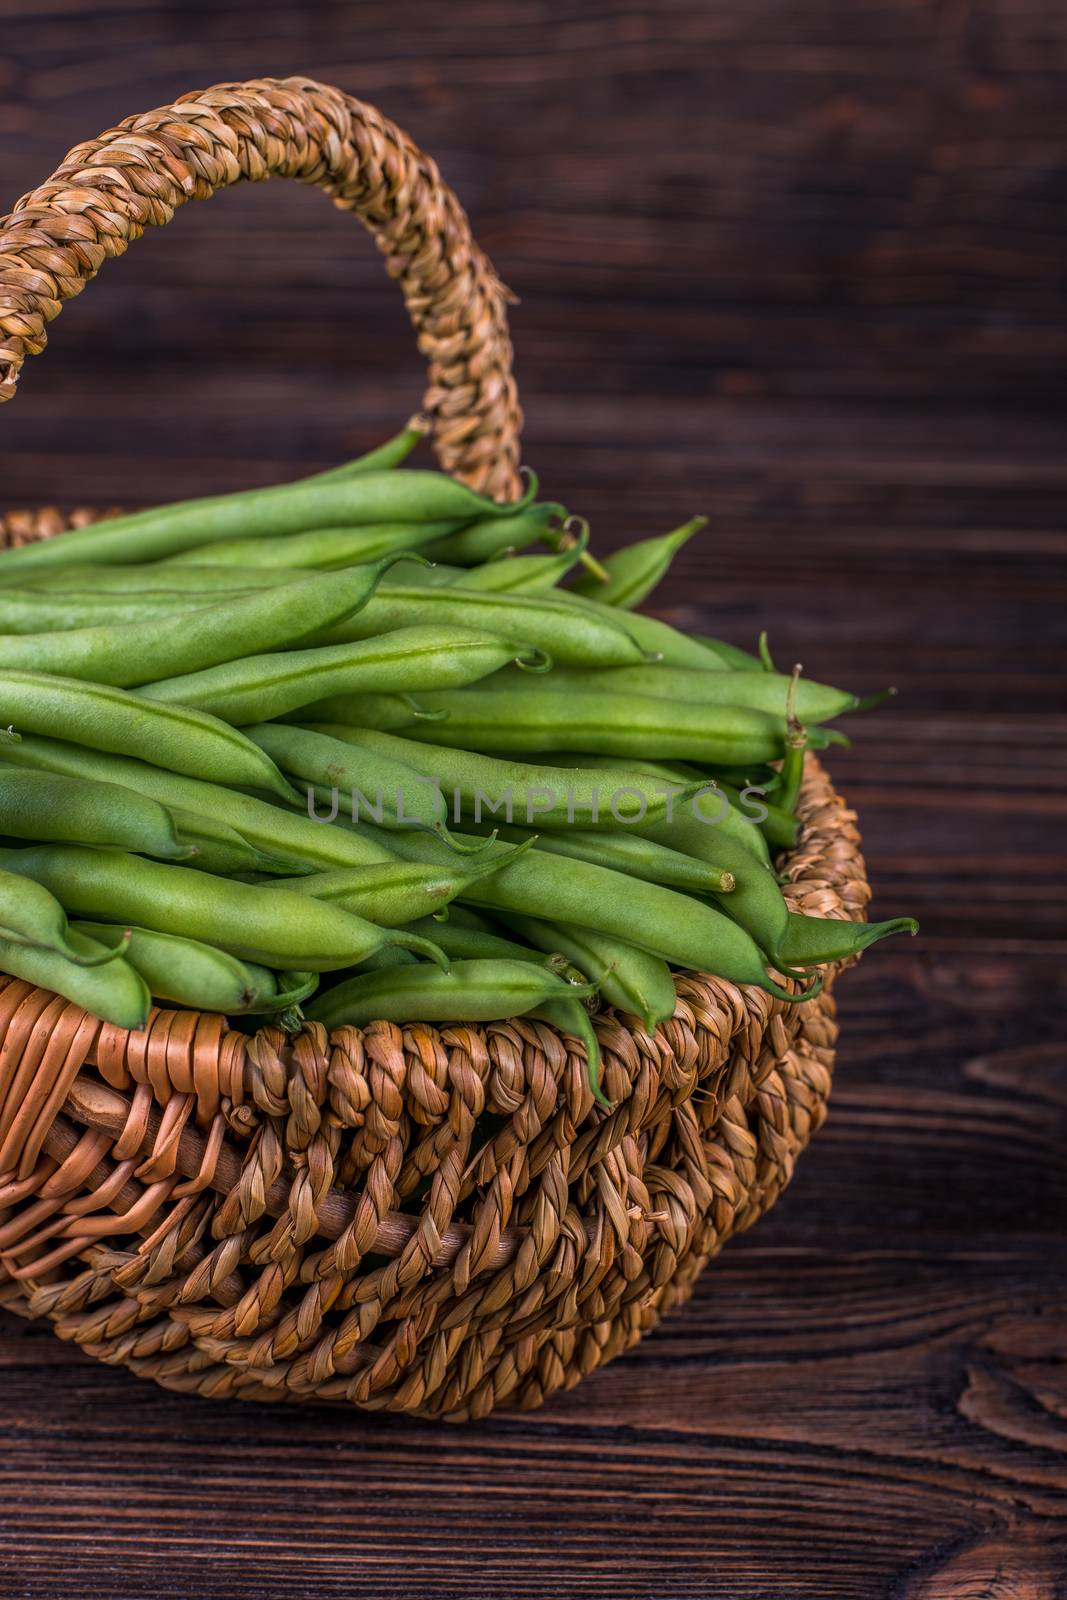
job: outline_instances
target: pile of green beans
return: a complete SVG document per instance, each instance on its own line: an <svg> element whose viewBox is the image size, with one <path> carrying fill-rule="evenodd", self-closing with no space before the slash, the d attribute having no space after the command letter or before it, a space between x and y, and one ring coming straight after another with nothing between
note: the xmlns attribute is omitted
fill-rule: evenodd
<svg viewBox="0 0 1067 1600"><path fill-rule="evenodd" d="M498 505L444 475L404 464L428 428L419 419L367 456L291 484L139 511L0 554L0 971L47 988L122 1028L143 1029L153 1002L280 1021L283 1027L480 1022L526 1016L576 1040L599 1100L599 1048L590 1016L607 1003L650 1032L674 1013L676 970L703 970L794 1005L819 993L823 968L915 923L904 917L866 926L790 914L773 855L796 844L804 750L846 740L828 723L867 704L835 687L772 670L769 653L685 633L638 611L705 519L597 560L584 522L538 494L532 474L520 500Z"/></svg>

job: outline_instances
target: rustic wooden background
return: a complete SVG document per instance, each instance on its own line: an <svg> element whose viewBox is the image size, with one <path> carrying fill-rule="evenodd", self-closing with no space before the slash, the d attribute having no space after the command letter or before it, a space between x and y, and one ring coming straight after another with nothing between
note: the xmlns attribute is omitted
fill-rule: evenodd
<svg viewBox="0 0 1067 1600"><path fill-rule="evenodd" d="M380 103L438 158L521 305L513 318L532 460L552 493L588 513L604 546L709 512L711 533L683 557L662 601L668 615L748 645L766 621L781 659L866 690L895 681L900 700L862 725L833 768L862 815L880 915L916 912L922 940L877 952L842 985L843 1040L831 1117L778 1210L709 1269L692 1303L633 1355L533 1416L452 1429L330 1411L300 1414L178 1399L83 1360L41 1329L0 1317L0 1590L4 1597L165 1600L482 1597L744 1600L1053 1600L1067 1593L1064 907L1067 297L1067 13L1058 0L674 0L631 6L512 0L305 2L0 0L0 203L40 181L70 145L127 115L223 78L307 71ZM361 232L311 192L275 185L225 195L143 242L68 309L3 419L3 503L144 500L270 481L368 445L415 407L420 374L399 301Z"/></svg>

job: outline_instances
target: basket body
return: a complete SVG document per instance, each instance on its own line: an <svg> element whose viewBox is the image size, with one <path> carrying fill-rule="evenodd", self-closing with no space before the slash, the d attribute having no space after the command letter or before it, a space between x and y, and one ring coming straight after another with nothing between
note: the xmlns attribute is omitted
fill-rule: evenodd
<svg viewBox="0 0 1067 1600"><path fill-rule="evenodd" d="M530 1408L630 1347L688 1292L709 1258L773 1204L827 1106L835 1039L832 968L819 998L794 1007L702 974L680 976L675 1017L652 1036L610 1011L597 1020L610 1113L594 1107L579 1046L538 1021L433 1028L427 1025L238 1033L217 1016L159 1010L137 1035L101 1023L60 998L0 974L0 1305L51 1322L60 1337L175 1390L263 1400L328 1400L456 1420L484 1416L498 1404ZM500 496L515 492L519 421L499 282L468 236L464 215L431 166L390 123L336 91L290 79L218 88L133 120L73 152L52 180L0 223L0 399L10 398L24 357L44 347L44 326L107 258L179 204L242 178L282 173L316 183L370 226L402 285L429 365L441 465ZM811 757L801 797L802 837L787 864L790 907L814 915L862 919L869 895L854 819ZM0 545L48 536L93 514L46 511L0 517Z"/></svg>
<svg viewBox="0 0 1067 1600"><path fill-rule="evenodd" d="M264 1400L331 1400L460 1420L485 1415L499 1404L530 1408L630 1347L686 1296L709 1258L773 1204L826 1111L836 1035L831 972L819 998L796 1007L701 974L679 977L676 1016L653 1035L610 1011L597 1020L611 1113L594 1108L580 1046L540 1022L325 1030L312 1024L294 1039L271 1027L248 1037L212 1015L155 1010L144 1033L128 1034L39 989L0 975L0 1305L51 1321L58 1335L173 1390ZM802 837L788 864L790 907L816 915L862 918L869 894L854 819L811 757L801 797ZM57 531L57 512L0 519L0 543Z"/></svg>

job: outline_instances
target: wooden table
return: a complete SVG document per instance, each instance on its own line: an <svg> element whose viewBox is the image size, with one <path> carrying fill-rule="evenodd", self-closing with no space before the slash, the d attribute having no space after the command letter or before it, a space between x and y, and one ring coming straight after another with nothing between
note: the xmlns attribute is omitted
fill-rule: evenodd
<svg viewBox="0 0 1067 1600"><path fill-rule="evenodd" d="M779 661L866 691L894 682L900 698L862 722L832 770L862 818L879 916L916 913L922 939L879 949L840 984L843 1037L830 1118L777 1210L710 1267L692 1300L635 1353L535 1414L464 1427L183 1400L91 1363L39 1327L0 1317L0 1595L88 1600L349 1600L609 1596L614 1600L1053 1599L1067 1587L1067 1343L1064 1016L1065 541L1064 14L1053 0L1004 0L995 8L874 0L860 7L680 3L592 14L557 1L255 8L230 0L200 11L135 1L113 12L71 0L60 9L11 4L0 64L0 195L12 198L51 169L68 145L122 116L224 76L303 69L379 101L439 159L523 306L514 317L531 459L549 491L589 515L603 548L709 511L711 530L682 556L658 603L671 620L749 645L766 622ZM4 420L4 503L149 500L273 480L366 446L417 404L419 373L400 307L371 250L313 194L272 186L224 196L142 243L69 310Z"/></svg>

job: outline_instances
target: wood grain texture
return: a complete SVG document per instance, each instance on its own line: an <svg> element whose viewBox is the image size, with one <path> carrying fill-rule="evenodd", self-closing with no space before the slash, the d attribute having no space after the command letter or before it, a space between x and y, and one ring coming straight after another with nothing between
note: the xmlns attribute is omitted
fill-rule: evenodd
<svg viewBox="0 0 1067 1600"><path fill-rule="evenodd" d="M534 1415L451 1429L331 1410L301 1413L182 1400L85 1361L44 1329L0 1316L0 1596L97 1600L354 1600L609 1596L624 1600L1054 1600L1067 1594L1067 1060L1065 779L1067 272L1067 12L1054 0L714 0L590 8L549 0L279 5L0 0L0 202L39 182L71 145L125 115L217 79L306 70L381 104L437 158L520 305L513 320L530 458L552 493L590 515L604 547L710 512L710 534L685 551L661 599L663 614L747 645L767 622L778 658L823 679L902 691L832 764L862 818L879 915L918 914L922 940L876 952L840 985L843 1032L832 1112L780 1207L708 1269L694 1299L635 1353ZM229 193L145 239L70 308L3 419L3 503L140 501L274 480L369 445L416 404L421 377L399 299L358 228L294 185Z"/></svg>

